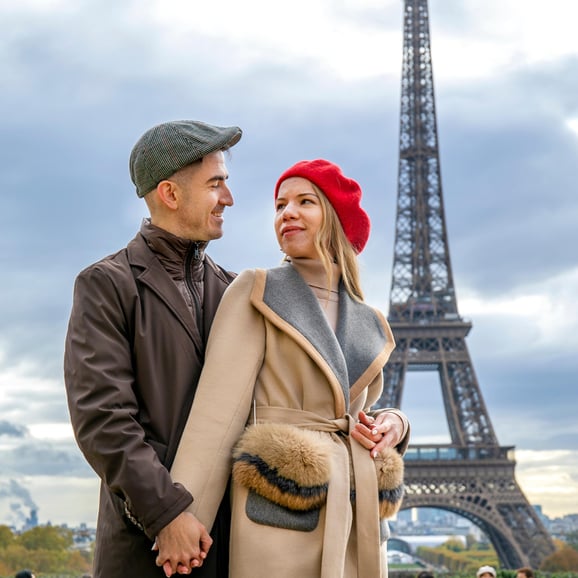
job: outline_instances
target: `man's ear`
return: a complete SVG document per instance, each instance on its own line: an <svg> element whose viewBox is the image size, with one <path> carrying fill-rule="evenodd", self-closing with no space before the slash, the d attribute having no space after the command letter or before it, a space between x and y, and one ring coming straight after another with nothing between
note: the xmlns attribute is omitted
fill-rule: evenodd
<svg viewBox="0 0 578 578"><path fill-rule="evenodd" d="M175 211L178 207L178 185L174 181L166 180L162 180L157 186L157 194L160 202L168 208Z"/></svg>

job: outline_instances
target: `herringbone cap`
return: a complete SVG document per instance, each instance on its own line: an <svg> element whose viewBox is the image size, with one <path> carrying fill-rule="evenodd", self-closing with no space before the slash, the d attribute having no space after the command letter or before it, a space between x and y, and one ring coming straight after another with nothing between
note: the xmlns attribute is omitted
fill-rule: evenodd
<svg viewBox="0 0 578 578"><path fill-rule="evenodd" d="M131 178L136 187L137 196L143 197L152 190L163 180L168 178L179 170L199 160L210 153L220 150L225 150L235 145L240 139L243 131L238 127L221 127L208 124L203 122L190 120L180 120L163 123L153 127L144 133L134 146L130 156L129 166Z"/></svg>

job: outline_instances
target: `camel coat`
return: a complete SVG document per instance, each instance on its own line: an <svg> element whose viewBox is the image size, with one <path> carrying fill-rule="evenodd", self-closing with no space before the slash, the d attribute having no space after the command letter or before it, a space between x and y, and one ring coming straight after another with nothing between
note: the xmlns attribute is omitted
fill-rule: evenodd
<svg viewBox="0 0 578 578"><path fill-rule="evenodd" d="M330 443L331 474L326 504L306 523L268 514L245 487L233 482L230 569L230 578L290 578L374 578L387 576L385 548L381 546L376 466L369 453L347 435L353 426L359 410L368 410L379 398L382 388L382 369L394 347L394 340L387 321L380 312L355 301L340 286L337 330L332 330L316 297L293 266L286 264L275 269L244 271L227 289L216 315L208 344L206 359L193 406L171 470L173 480L181 483L192 493L194 500L189 509L210 529L231 472L233 449L249 422L287 423L319 432ZM407 435L397 449L403 454L408 442ZM357 498L351 502L352 489Z"/></svg>

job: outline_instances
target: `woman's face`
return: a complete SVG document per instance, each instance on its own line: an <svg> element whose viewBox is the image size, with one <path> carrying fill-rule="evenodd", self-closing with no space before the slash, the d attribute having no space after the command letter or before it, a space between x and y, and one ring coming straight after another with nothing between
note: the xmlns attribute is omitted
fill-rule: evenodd
<svg viewBox="0 0 578 578"><path fill-rule="evenodd" d="M310 181L300 177L290 177L281 183L276 201L276 210L274 223L277 240L282 251L289 257L318 259L319 256L314 244L314 240L323 222L323 212L318 195Z"/></svg>

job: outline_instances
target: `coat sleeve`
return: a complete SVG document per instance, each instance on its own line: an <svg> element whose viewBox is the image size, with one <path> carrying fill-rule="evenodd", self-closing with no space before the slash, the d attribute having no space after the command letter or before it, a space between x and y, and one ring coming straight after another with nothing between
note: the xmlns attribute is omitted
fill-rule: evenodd
<svg viewBox="0 0 578 578"><path fill-rule="evenodd" d="M189 509L208 529L212 527L218 508L225 491L232 467L232 449L243 431L250 413L255 383L264 358L265 346L265 325L262 317L249 301L255 277L255 271L245 271L239 275L226 291L215 316L208 342L205 362L192 407L171 470L173 480L182 484L192 493L194 500Z"/></svg>
<svg viewBox="0 0 578 578"><path fill-rule="evenodd" d="M407 449L410 439L410 424L408 418L401 410L394 408L386 408L371 410L371 407L378 401L383 389L383 373L381 370L368 388L368 394L366 412L374 416L382 412L387 412L394 413L399 417L403 424L403 431L401 439L396 448L399 453L403 455ZM380 319L388 342L393 345L388 351L384 364L388 360L391 353L395 347L395 340L389 324L387 320L379 310L374 310Z"/></svg>
<svg viewBox="0 0 578 578"><path fill-rule="evenodd" d="M374 417L384 412L393 413L398 416L403 424L403 430L401 438L396 448L396 449L402 456L407 449L410 439L410 424L406 414L399 409L393 408L372 408L372 407L379 397L383 386L383 374L381 371L375 378L368 388L369 393L364 410L369 415ZM373 394L371 392L378 392L377 395Z"/></svg>
<svg viewBox="0 0 578 578"><path fill-rule="evenodd" d="M148 535L153 539L160 528L186 508L192 499L186 489L174 485L167 470L160 461L154 449L145 439L145 433L139 421L139 402L135 392L135 378L132 360L128 313L131 307L127 296L121 297L117 283L107 264L97 264L82 272L75 282L73 305L66 338L64 362L64 377L72 426L79 446L86 459L105 485L126 504Z"/></svg>

